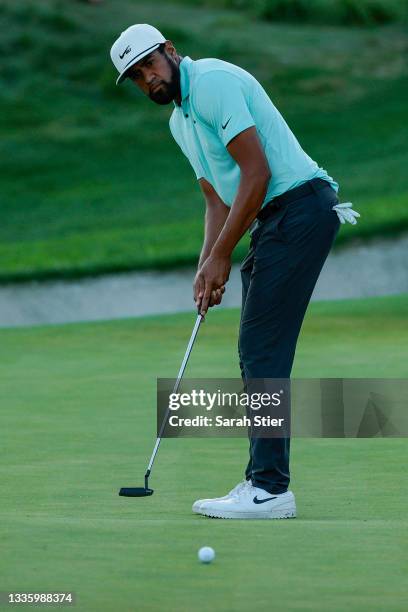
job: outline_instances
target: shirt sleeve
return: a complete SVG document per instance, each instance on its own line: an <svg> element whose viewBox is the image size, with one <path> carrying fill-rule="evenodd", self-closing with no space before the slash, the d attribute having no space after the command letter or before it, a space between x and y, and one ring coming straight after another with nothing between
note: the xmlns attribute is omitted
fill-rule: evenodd
<svg viewBox="0 0 408 612"><path fill-rule="evenodd" d="M192 157L187 151L183 145L182 139L177 137L177 133L172 124L172 121L170 117L169 125L171 134L183 153L189 161L195 173L197 180L205 176L202 166L196 156Z"/></svg>
<svg viewBox="0 0 408 612"><path fill-rule="evenodd" d="M236 75L224 70L215 70L199 76L195 84L193 98L193 105L199 120L210 126L217 134L225 146L239 133L256 125L249 109L244 84Z"/></svg>

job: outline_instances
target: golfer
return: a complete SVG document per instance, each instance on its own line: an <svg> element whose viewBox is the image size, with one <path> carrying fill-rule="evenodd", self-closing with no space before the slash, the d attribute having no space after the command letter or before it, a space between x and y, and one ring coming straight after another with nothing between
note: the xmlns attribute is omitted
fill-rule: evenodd
<svg viewBox="0 0 408 612"><path fill-rule="evenodd" d="M258 81L249 73L237 66L218 59L194 59L180 56L172 43L151 25L137 24L124 31L111 47L111 58L119 73L117 84L128 78L157 105L175 105L170 120L171 133L192 166L206 203L205 235L194 283L194 298L200 313L205 314L209 307L220 304L230 272L232 251L248 229L251 235L250 249L241 266L242 286L242 307L238 346L242 379L290 378L298 336L313 289L342 222L356 223L357 212L353 211L350 203L338 204L338 184L304 152L291 130ZM250 438L250 456L243 481L222 498L197 500L192 511L208 516L223 518L283 518L296 516L295 497L288 489L290 477L289 464L290 438Z"/></svg>

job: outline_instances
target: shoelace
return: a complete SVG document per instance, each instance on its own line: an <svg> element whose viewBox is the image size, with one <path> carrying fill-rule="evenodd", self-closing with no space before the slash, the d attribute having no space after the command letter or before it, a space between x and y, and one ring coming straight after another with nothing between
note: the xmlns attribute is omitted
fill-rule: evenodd
<svg viewBox="0 0 408 612"><path fill-rule="evenodd" d="M230 491L229 496L237 497L242 491L248 484L248 482L249 481L245 480L243 481L237 485Z"/></svg>
<svg viewBox="0 0 408 612"><path fill-rule="evenodd" d="M251 481L249 481L248 480L247 485L244 491L244 495L251 497L254 495L254 491L255 487L253 486Z"/></svg>
<svg viewBox="0 0 408 612"><path fill-rule="evenodd" d="M242 486L239 490L237 495L234 496L236 497L241 497L250 496L253 488L251 481L245 481Z"/></svg>

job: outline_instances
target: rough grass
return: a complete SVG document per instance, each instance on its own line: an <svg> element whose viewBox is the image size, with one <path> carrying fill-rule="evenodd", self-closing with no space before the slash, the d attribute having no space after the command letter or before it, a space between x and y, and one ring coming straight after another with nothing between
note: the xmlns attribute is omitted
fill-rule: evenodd
<svg viewBox="0 0 408 612"><path fill-rule="evenodd" d="M223 7L240 11L244 11L262 20L274 22L282 22L326 24L349 26L370 26L374 24L386 24L394 22L405 23L407 19L408 5L407 0L253 0L249 3L241 0L184 0L178 0L178 2L190 5L195 4L212 7Z"/></svg>
<svg viewBox="0 0 408 612"><path fill-rule="evenodd" d="M354 237L394 233L408 228L408 192L405 178L407 127L407 33L396 26L370 29L263 24L252 21L237 11L175 5L165 1L153 5L125 0L93 6L86 3L68 3L55 0L3 0L0 10L3 25L0 49L8 59L0 65L0 138L1 169L0 280L84 274L149 267L167 267L196 261L202 237L203 202L190 168L168 132L169 108L159 108L140 96L129 82L119 89L114 86L115 73L109 58L109 48L118 33L135 20L154 23L176 44L180 52L195 57L216 56L241 65L260 79L309 154L340 182L342 200L352 200L362 216L359 226L341 228L337 245ZM246 247L244 239L235 252L240 259Z"/></svg>

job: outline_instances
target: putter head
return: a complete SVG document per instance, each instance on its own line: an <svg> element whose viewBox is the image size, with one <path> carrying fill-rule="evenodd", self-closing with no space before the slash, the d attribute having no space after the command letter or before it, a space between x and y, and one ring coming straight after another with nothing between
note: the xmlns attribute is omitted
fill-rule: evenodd
<svg viewBox="0 0 408 612"><path fill-rule="evenodd" d="M133 488L128 488L124 487L126 488L121 488L119 492L119 496L134 497L141 497L150 496L152 495L154 491L152 489L145 487L136 488L132 487Z"/></svg>

